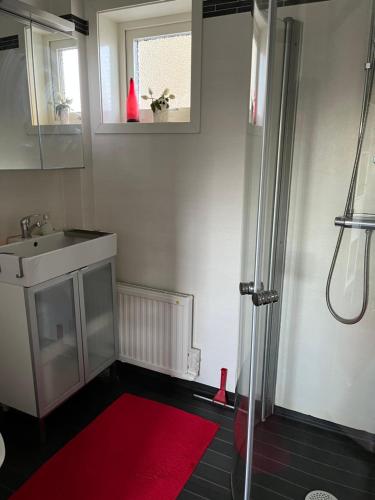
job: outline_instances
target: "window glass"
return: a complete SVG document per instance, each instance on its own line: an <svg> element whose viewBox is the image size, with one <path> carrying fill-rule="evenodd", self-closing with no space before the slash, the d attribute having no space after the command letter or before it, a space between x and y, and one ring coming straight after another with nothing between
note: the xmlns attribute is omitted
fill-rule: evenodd
<svg viewBox="0 0 375 500"><path fill-rule="evenodd" d="M134 72L140 107L143 109L149 109L149 102L140 98L141 95L148 94L150 88L155 96L159 97L163 92L165 88L169 88L170 92L176 97L170 101L170 108L190 108L191 68L191 33L178 33L153 37L147 37L134 40Z"/></svg>
<svg viewBox="0 0 375 500"><path fill-rule="evenodd" d="M59 81L60 93L64 95L72 101L70 107L73 112L81 113L81 107L80 84L79 73L78 48L70 48L66 49L58 49L59 71Z"/></svg>

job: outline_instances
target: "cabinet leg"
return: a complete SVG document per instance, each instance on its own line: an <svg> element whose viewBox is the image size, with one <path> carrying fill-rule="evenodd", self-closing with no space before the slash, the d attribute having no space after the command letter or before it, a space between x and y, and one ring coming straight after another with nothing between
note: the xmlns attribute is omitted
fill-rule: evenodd
<svg viewBox="0 0 375 500"><path fill-rule="evenodd" d="M40 418L38 423L39 425L39 434L40 444L45 444L47 441L47 435L45 418Z"/></svg>

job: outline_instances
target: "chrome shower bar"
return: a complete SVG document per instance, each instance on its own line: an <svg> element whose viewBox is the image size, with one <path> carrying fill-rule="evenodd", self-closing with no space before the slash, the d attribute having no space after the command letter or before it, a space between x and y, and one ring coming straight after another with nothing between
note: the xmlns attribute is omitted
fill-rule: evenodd
<svg viewBox="0 0 375 500"><path fill-rule="evenodd" d="M57 31L68 33L73 33L75 30L75 24L48 12L39 9L18 0L0 0L0 12L2 11L10 14L15 15L28 21L31 21Z"/></svg>
<svg viewBox="0 0 375 500"><path fill-rule="evenodd" d="M362 229L369 230L375 230L375 217L361 218L355 216L349 217L351 216L340 216L335 218L335 225L346 228Z"/></svg>

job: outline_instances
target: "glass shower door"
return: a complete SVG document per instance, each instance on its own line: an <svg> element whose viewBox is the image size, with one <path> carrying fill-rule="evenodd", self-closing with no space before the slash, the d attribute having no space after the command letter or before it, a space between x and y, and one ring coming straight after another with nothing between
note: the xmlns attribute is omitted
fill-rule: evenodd
<svg viewBox="0 0 375 500"><path fill-rule="evenodd" d="M373 384L375 371L374 296L372 277L375 271L372 247L369 268L369 303L362 320L351 324L339 322L330 314L325 301L326 283L337 238L334 220L341 213L358 156L359 162L353 212L359 219L373 213L374 145L374 98L370 96L367 128L358 127L365 97L368 93L367 76L374 66L373 39L375 16L375 0L359 0L355 2L307 2L278 6L277 15L298 24L304 33L299 42L301 62L294 78L299 91L294 100L295 128L287 133L290 169L294 170L288 192L290 207L281 204L279 216L287 221L285 261L274 265L283 286L279 355L272 360L277 377L277 390L273 397L265 401L272 415L264 410L264 381L270 378L267 372L268 311L274 329L274 314L281 302L260 308L252 305L249 296L242 297L242 326L234 434L235 448L232 475L234 499L271 500L281 498L332 498L356 500L375 498L375 430ZM271 59L277 54L278 22L273 21L271 6L267 18L259 8L255 8L253 58L264 63L253 68L252 89L259 87L251 97L251 123L248 141L248 200L244 219L247 223L244 239L243 290L252 279L257 292L262 280L266 290L273 287L267 268L273 251L269 241L269 207L265 200L273 187L261 179L271 179L274 141L272 114L277 106L262 98L261 89L269 99L275 84L275 67ZM344 318L354 318L361 309L367 274L364 269L365 237L363 228L351 227L345 231L332 280L331 299L336 311ZM268 44L265 53L257 34L263 30L267 35ZM358 131L364 132L362 153L358 155ZM281 131L283 92L281 98L280 129ZM259 68L267 68L262 77ZM281 286L274 286L281 293Z"/></svg>
<svg viewBox="0 0 375 500"><path fill-rule="evenodd" d="M269 0L267 9L264 2L255 1L253 22L252 62L250 100L250 118L247 141L246 194L244 210L243 258L241 292L242 296L241 309L241 330L239 352L239 367L237 377L235 421L234 426L234 452L232 470L232 490L234 499L250 499L251 473L253 463L253 427L262 419L262 391L266 335L267 307L278 299L277 291L268 290L268 282L272 233L273 210L275 203L275 187L277 144L280 114L282 69L278 57L282 51L284 25L276 20L277 3L273 0Z"/></svg>

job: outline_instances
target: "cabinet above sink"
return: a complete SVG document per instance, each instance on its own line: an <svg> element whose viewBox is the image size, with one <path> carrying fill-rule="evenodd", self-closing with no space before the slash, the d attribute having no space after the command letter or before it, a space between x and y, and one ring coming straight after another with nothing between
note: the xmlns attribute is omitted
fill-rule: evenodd
<svg viewBox="0 0 375 500"><path fill-rule="evenodd" d="M83 125L85 113L80 100L84 103L85 75L82 62L84 58L85 44L81 36L75 32L75 27L73 23L16 0L0 0L0 112L0 170L81 168L85 166L84 156Z"/></svg>
<svg viewBox="0 0 375 500"><path fill-rule="evenodd" d="M54 233L49 235L26 239L16 243L0 246L0 282L28 287L34 286L57 277L115 256L117 251L117 235L113 233L98 232L73 229Z"/></svg>

